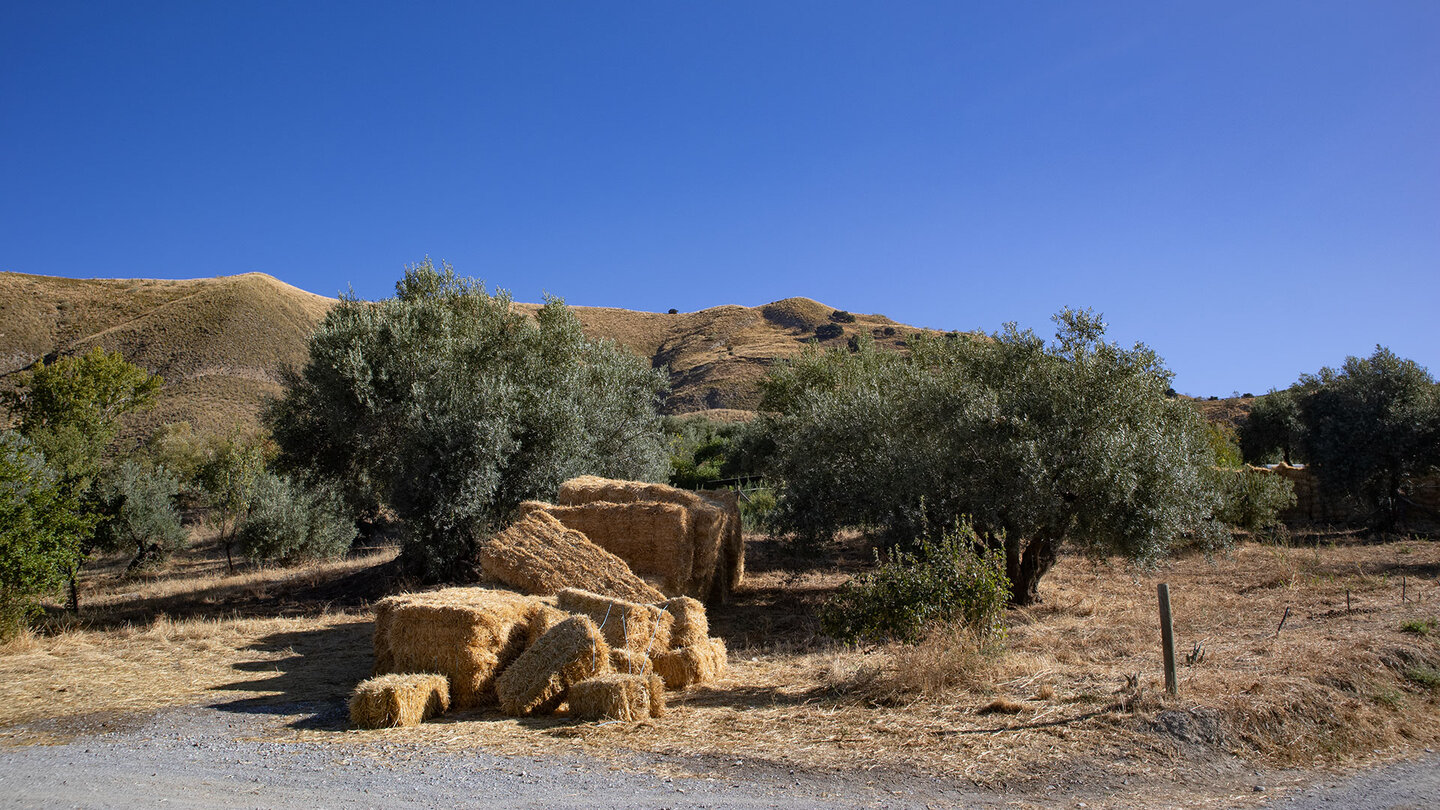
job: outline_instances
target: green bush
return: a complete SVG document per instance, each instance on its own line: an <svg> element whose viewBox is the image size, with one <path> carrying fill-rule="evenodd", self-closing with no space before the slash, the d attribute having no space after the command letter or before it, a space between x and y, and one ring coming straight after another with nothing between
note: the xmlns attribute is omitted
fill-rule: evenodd
<svg viewBox="0 0 1440 810"><path fill-rule="evenodd" d="M1296 498L1292 483L1278 475L1250 467L1214 470L1221 497L1220 505L1216 512L1216 517L1229 525L1249 531L1261 531L1280 524L1279 513L1295 504Z"/></svg>
<svg viewBox="0 0 1440 810"><path fill-rule="evenodd" d="M341 494L335 487L323 484L310 486L285 476L264 472L253 481L251 510L238 529L238 542L244 554L254 561L276 561L286 563L339 556L348 550L357 533L355 524Z"/></svg>
<svg viewBox="0 0 1440 810"><path fill-rule="evenodd" d="M921 541L919 554L894 547L883 559L877 551L875 569L850 581L820 609L822 632L843 641L896 639L907 642L917 641L928 627L939 622L959 623L983 638L998 634L1010 591L1002 551L983 542L969 524L962 523L936 541Z"/></svg>
<svg viewBox="0 0 1440 810"><path fill-rule="evenodd" d="M768 527L769 518L776 505L776 498L774 492L766 486L747 493L741 500L739 507L743 530L752 532L760 531Z"/></svg>
<svg viewBox="0 0 1440 810"><path fill-rule="evenodd" d="M842 336L844 332L843 327L836 323L826 323L816 327L815 331L815 335L818 340L823 341L830 340Z"/></svg>
<svg viewBox="0 0 1440 810"><path fill-rule="evenodd" d="M855 315L845 310L835 310L830 314L830 319L837 323L853 323L856 319Z"/></svg>
<svg viewBox="0 0 1440 810"><path fill-rule="evenodd" d="M56 590L66 579L81 556L80 539L88 533L93 520L78 509L74 499L62 487L59 474L47 466L42 455L30 442L14 431L0 431L0 639L6 638L21 628L38 607L38 598Z"/></svg>

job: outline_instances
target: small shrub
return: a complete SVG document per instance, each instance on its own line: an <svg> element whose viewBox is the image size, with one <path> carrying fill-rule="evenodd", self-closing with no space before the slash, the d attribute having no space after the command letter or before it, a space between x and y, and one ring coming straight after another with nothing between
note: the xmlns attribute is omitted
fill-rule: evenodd
<svg viewBox="0 0 1440 810"><path fill-rule="evenodd" d="M1400 629L1404 632L1411 633L1422 636L1428 636L1437 627L1437 622L1434 618L1426 620L1418 619L1409 620L1402 623Z"/></svg>
<svg viewBox="0 0 1440 810"><path fill-rule="evenodd" d="M843 327L836 323L827 323L815 327L815 335L818 340L825 341L840 337L844 334Z"/></svg>
<svg viewBox="0 0 1440 810"><path fill-rule="evenodd" d="M678 314L678 309L674 308L670 308L669 310L668 308L668 314L669 314L673 315Z"/></svg>
<svg viewBox="0 0 1440 810"><path fill-rule="evenodd" d="M882 329L882 334L886 337L891 337L895 335L897 330L891 326L887 326Z"/></svg>
<svg viewBox="0 0 1440 810"><path fill-rule="evenodd" d="M347 551L357 533L355 523L347 511L344 499L335 487L324 484L307 486L301 482L268 472L260 475L254 484L252 509L238 530L238 539L241 549L250 559L289 562L338 556Z"/></svg>
<svg viewBox="0 0 1440 810"><path fill-rule="evenodd" d="M1440 671L1428 666L1417 666L1405 670L1403 674L1406 679L1420 686L1433 690L1440 690Z"/></svg>
<svg viewBox="0 0 1440 810"><path fill-rule="evenodd" d="M981 639L999 634L1004 610L1010 596L1010 583L1006 577L1003 553L997 548L987 548L968 523L960 523L937 542L922 542L918 555L895 547L883 558L876 552L876 569L849 582L820 611L822 632L844 641L897 639L906 642L916 642L932 624L949 621L964 626Z"/></svg>
<svg viewBox="0 0 1440 810"><path fill-rule="evenodd" d="M1214 470L1221 498L1216 514L1218 519L1236 528L1254 532L1271 528L1280 524L1279 513L1295 504L1296 498L1292 483L1278 475L1248 467Z"/></svg>
<svg viewBox="0 0 1440 810"><path fill-rule="evenodd" d="M830 319L837 323L853 323L856 319L855 315L845 310L835 310L830 314Z"/></svg>
<svg viewBox="0 0 1440 810"><path fill-rule="evenodd" d="M741 499L739 508L741 516L742 526L745 531L760 531L766 527L768 518L775 508L776 504L776 498L774 492L766 486L749 493Z"/></svg>

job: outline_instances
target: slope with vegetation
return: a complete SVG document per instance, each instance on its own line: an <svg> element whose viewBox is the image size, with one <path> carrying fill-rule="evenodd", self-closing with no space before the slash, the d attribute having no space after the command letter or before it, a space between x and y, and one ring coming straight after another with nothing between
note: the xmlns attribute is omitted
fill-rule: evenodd
<svg viewBox="0 0 1440 810"><path fill-rule="evenodd" d="M259 273L197 280L79 280L0 272L0 383L38 360L83 352L95 346L120 351L127 360L161 376L165 382L155 409L131 419L127 435L139 438L164 423L189 421L199 433L225 433L234 427L254 429L265 398L279 394L283 368L302 366L306 360L306 339L337 301L309 293ZM791 298L758 307L721 306L690 313L652 313L613 308L570 307L589 337L613 340L657 368L669 368L671 390L663 406L666 413L749 411L759 405L758 383L776 359L798 353L810 339L837 346L860 334L870 335L883 345L898 347L913 329L877 315L853 315L804 298ZM542 308L537 304L514 304L518 310L534 315Z"/></svg>

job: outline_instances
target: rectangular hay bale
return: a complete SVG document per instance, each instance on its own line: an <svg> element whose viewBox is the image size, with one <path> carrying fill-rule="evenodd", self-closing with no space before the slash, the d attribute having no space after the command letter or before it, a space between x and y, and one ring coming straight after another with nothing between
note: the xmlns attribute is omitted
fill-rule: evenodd
<svg viewBox="0 0 1440 810"><path fill-rule="evenodd" d="M361 682L355 689L349 703L351 722L356 727L370 729L415 726L448 710L450 705L449 681L444 675L415 673L384 675Z"/></svg>
<svg viewBox="0 0 1440 810"><path fill-rule="evenodd" d="M691 537L690 514L685 507L671 503L651 502L619 503L596 501L566 506L547 505L543 508L567 527L582 533L593 542L624 560L637 575L658 577L663 583L662 590L676 592L690 581L693 573L694 547Z"/></svg>
<svg viewBox="0 0 1440 810"><path fill-rule="evenodd" d="M725 528L725 510L699 494L662 484L608 479L595 476L581 476L561 483L556 500L561 506L574 506L597 502L624 504L653 502L674 504L685 508L689 515L690 532L688 544L692 550L691 575L671 595L682 594L704 599L712 599L724 595L724 574L717 583L717 565L721 559Z"/></svg>
<svg viewBox="0 0 1440 810"><path fill-rule="evenodd" d="M596 625L587 616L572 616L553 626L501 673L494 685L503 712L512 715L521 716L552 711L564 701L570 687L581 681L610 671L610 649Z"/></svg>
<svg viewBox="0 0 1440 810"><path fill-rule="evenodd" d="M671 635L675 617L655 606L607 597L576 588L566 588L556 595L558 608L572 613L586 615L601 629L609 645L642 653L668 649L671 645Z"/></svg>
<svg viewBox="0 0 1440 810"><path fill-rule="evenodd" d="M659 608L674 616L674 626L670 636L670 648L681 648L703 643L709 638L709 626L705 606L697 600L689 597L676 597L657 604Z"/></svg>
<svg viewBox="0 0 1440 810"><path fill-rule="evenodd" d="M450 698L455 708L468 708L492 701L495 676L524 650L531 638L532 626L545 606L536 600L513 592L470 587L389 596L376 604L376 674L436 673L449 678Z"/></svg>
<svg viewBox="0 0 1440 810"><path fill-rule="evenodd" d="M722 674L726 666L727 652L723 639L711 638L699 644L657 654L651 657L656 674L662 678L666 689L683 689L689 686L702 684L713 680Z"/></svg>
<svg viewBox="0 0 1440 810"><path fill-rule="evenodd" d="M566 587L582 587L593 592L644 602L660 601L665 596L636 575L622 559L593 543L581 533L567 528L554 517L541 510L524 511L512 525L482 543L478 552L479 565L487 575L507 585L531 594L544 595L553 594Z"/></svg>
<svg viewBox="0 0 1440 810"><path fill-rule="evenodd" d="M649 656L642 653L631 651L623 648L611 649L610 660L611 668L618 673L638 675L648 675L653 673L653 664Z"/></svg>
<svg viewBox="0 0 1440 810"><path fill-rule="evenodd" d="M613 720L633 723L651 716L650 698L651 692L649 676L613 673L595 677L575 684L569 691L567 698L572 718L590 720Z"/></svg>

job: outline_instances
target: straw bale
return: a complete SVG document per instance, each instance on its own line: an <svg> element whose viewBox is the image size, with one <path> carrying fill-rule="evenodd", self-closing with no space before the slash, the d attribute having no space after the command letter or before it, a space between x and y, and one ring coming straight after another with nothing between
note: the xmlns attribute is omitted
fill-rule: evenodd
<svg viewBox="0 0 1440 810"><path fill-rule="evenodd" d="M674 627L670 636L670 647L681 648L705 642L709 637L709 628L706 610L703 604L697 600L689 597L676 597L657 604L657 606L674 617Z"/></svg>
<svg viewBox="0 0 1440 810"><path fill-rule="evenodd" d="M376 673L438 673L450 679L450 697L456 708L467 708L491 702L495 676L524 650L531 638L531 627L544 606L538 601L514 592L465 587L428 592L404 594L385 598L376 604Z"/></svg>
<svg viewBox="0 0 1440 810"><path fill-rule="evenodd" d="M563 506L574 506L598 502L625 504L653 502L674 504L684 507L689 514L689 545L693 549L690 578L670 594L709 598L722 597L726 593L723 581L717 586L715 580L717 563L720 558L726 519L725 510L696 493L661 484L606 479L594 476L581 476L562 483L556 500Z"/></svg>
<svg viewBox="0 0 1440 810"><path fill-rule="evenodd" d="M653 673L653 664L649 656L642 653L636 652L622 648L617 648L611 650L610 659L611 667L615 672L628 674L647 675Z"/></svg>
<svg viewBox="0 0 1440 810"><path fill-rule="evenodd" d="M571 613L585 615L592 619L601 630L610 646L647 654L653 650L665 650L670 647L674 616L657 607L604 596L575 588L566 588L556 595L558 607Z"/></svg>
<svg viewBox="0 0 1440 810"><path fill-rule="evenodd" d="M691 539L690 511L683 506L671 503L651 502L617 503L605 501L594 501L589 503L565 506L549 505L544 508L568 528L581 532L591 541L624 560L636 574L660 578L664 591L679 592L692 578L695 547Z"/></svg>
<svg viewBox="0 0 1440 810"><path fill-rule="evenodd" d="M354 690L349 704L352 726L369 729L393 727L415 726L430 718L444 713L450 706L449 681L444 675L415 673L384 675L361 682Z"/></svg>
<svg viewBox="0 0 1440 810"><path fill-rule="evenodd" d="M615 720L627 722L639 721L651 715L649 677L643 675L617 674L603 675L577 683L569 690L568 699L571 716L579 719L596 720Z"/></svg>
<svg viewBox="0 0 1440 810"><path fill-rule="evenodd" d="M717 594L721 601L728 599L729 592L743 583L745 570L745 550L743 536L743 525L739 509L740 493L732 490L710 490L699 493L723 511L725 516L722 538L721 558L717 571L717 576L723 584L723 593Z"/></svg>
<svg viewBox="0 0 1440 810"><path fill-rule="evenodd" d="M598 628L587 616L573 616L556 624L520 655L496 680L495 687L502 711L512 715L525 715L553 711L566 697L567 692L572 685L588 678L610 671L610 650Z"/></svg>
<svg viewBox="0 0 1440 810"><path fill-rule="evenodd" d="M532 510L525 513L508 528L494 535L481 545L478 555L479 563L486 574L507 585L532 594L552 594L566 587L579 586L598 593L646 602L660 601L665 596L633 573L623 560L589 541L582 533L569 529L545 511Z"/></svg>
<svg viewBox="0 0 1440 810"><path fill-rule="evenodd" d="M663 679L658 675L652 672L646 676L650 699L650 713L652 717L657 718L662 717L666 712L667 708L666 691Z"/></svg>
<svg viewBox="0 0 1440 810"><path fill-rule="evenodd" d="M540 602L536 607L530 623L527 635L527 648L535 643L548 630L571 615L567 612L552 604Z"/></svg>
<svg viewBox="0 0 1440 810"><path fill-rule="evenodd" d="M681 689L713 680L723 673L726 664L727 652L723 639L711 638L699 644L652 655L655 672L663 679L665 687L672 689Z"/></svg>

